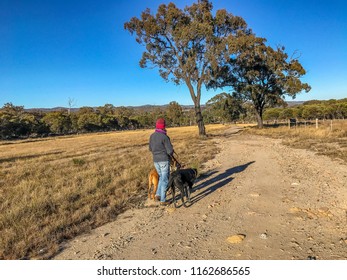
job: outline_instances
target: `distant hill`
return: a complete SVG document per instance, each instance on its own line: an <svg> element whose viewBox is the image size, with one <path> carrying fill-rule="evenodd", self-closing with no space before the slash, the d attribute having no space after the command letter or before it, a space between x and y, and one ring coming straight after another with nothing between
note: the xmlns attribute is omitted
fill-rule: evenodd
<svg viewBox="0 0 347 280"><path fill-rule="evenodd" d="M148 105L132 106L115 106L115 108L123 107L130 108L140 111L152 111L159 108L160 109L164 109L169 106L169 104L161 105L152 105L146 104ZM48 112L61 111L66 111L70 108L65 107L56 107L52 108L32 108L26 109L24 110L29 112L32 111ZM181 105L181 106L183 110L188 109L192 109L195 107L192 105ZM71 112L76 112L81 108L71 108ZM99 107L94 107L92 108L96 109ZM202 108L204 108L204 105L201 105Z"/></svg>
<svg viewBox="0 0 347 280"><path fill-rule="evenodd" d="M29 111L27 112L34 111L47 112L62 111L66 111L69 109L66 107L55 107L51 108L33 108L25 109L25 111ZM78 108L70 108L71 112L76 112L80 109Z"/></svg>
<svg viewBox="0 0 347 280"><path fill-rule="evenodd" d="M161 105L155 105L145 104L147 105L133 106L125 106L124 107L129 108L140 111L152 111L159 108L160 109L164 109L169 106L169 104ZM36 108L24 109L29 112L32 111L50 112L57 111L66 111L69 109L66 107L55 107L53 108ZM291 107L301 105L306 101L287 101L288 106ZM194 109L194 105L181 105L182 109L185 110ZM71 112L76 112L80 109L78 108L70 108ZM202 110L205 106L206 105L201 105ZM94 107L95 110L98 107ZM118 107L122 107L124 106L118 106Z"/></svg>
<svg viewBox="0 0 347 280"><path fill-rule="evenodd" d="M305 101L289 101L285 102L289 105L287 106L290 107L302 105Z"/></svg>

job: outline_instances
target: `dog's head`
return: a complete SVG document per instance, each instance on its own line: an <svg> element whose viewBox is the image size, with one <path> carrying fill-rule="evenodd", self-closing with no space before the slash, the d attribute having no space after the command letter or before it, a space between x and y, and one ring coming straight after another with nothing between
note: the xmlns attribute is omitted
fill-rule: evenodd
<svg viewBox="0 0 347 280"><path fill-rule="evenodd" d="M191 169L194 174L194 179L196 179L198 174L197 173L197 169L193 168Z"/></svg>

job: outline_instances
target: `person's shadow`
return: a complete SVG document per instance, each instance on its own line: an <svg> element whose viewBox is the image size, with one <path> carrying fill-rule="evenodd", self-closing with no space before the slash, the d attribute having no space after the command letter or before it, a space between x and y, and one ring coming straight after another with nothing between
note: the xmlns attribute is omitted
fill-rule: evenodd
<svg viewBox="0 0 347 280"><path fill-rule="evenodd" d="M191 204L192 204L202 199L208 195L212 193L218 189L224 186L230 182L234 179L231 175L242 172L250 165L254 163L256 161L251 161L251 162L228 169L223 173L218 175L203 182L200 183L198 182L203 180L207 177L211 177L214 174L218 172L214 171L206 175L204 175L200 176L197 182L198 184L194 186L193 187L192 191L195 192L200 189L204 189L204 190L195 196L191 196Z"/></svg>

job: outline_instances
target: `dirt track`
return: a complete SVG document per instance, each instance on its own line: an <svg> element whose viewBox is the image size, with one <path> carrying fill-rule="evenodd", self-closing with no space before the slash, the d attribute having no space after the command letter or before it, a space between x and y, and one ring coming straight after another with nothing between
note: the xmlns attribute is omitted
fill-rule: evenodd
<svg viewBox="0 0 347 280"><path fill-rule="evenodd" d="M86 235L80 236L69 242L56 259L228 259L261 260L276 259L284 260L313 258L320 259L347 259L347 167L341 163L305 150L298 150L282 145L281 141L262 137L236 134L238 128L229 130L217 140L221 148L221 153L204 167L204 175L197 180L192 195L193 203L190 208L156 207L148 207L126 211L115 221L97 229ZM241 235L245 238L238 243L229 243L227 238L235 235Z"/></svg>

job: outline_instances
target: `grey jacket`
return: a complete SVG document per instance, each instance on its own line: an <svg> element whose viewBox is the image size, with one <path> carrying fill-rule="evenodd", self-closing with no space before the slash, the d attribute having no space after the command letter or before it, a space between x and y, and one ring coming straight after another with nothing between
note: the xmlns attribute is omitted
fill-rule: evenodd
<svg viewBox="0 0 347 280"><path fill-rule="evenodd" d="M155 131L150 137L149 142L149 149L152 153L154 162L160 162L169 161L170 157L173 153L173 147L171 143L170 139L166 134Z"/></svg>

